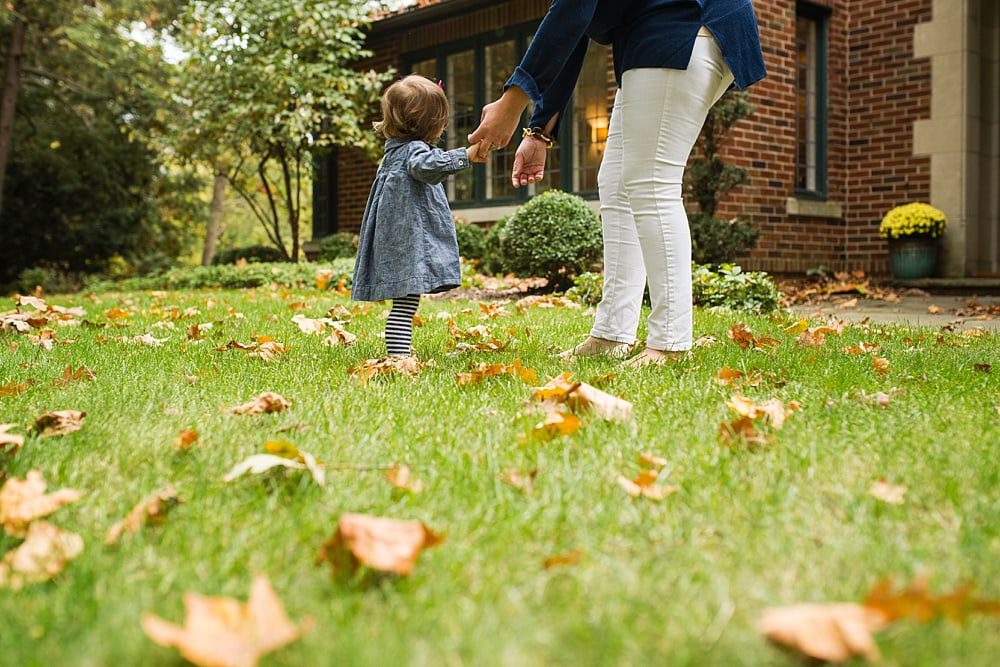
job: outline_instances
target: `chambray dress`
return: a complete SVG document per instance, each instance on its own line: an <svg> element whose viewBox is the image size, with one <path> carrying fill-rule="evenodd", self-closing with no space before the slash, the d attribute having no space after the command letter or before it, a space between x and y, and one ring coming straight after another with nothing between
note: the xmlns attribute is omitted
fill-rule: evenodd
<svg viewBox="0 0 1000 667"><path fill-rule="evenodd" d="M385 153L370 193L361 228L358 251L352 285L352 298L361 301L378 301L411 295L439 292L457 287L461 284L459 254L453 218L442 183L447 176L470 167L466 148L444 151L423 142L391 139L385 143Z"/></svg>

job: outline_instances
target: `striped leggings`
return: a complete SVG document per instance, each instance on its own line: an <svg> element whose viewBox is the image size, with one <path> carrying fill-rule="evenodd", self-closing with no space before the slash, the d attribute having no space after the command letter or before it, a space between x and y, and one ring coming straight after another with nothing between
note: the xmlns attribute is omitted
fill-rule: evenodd
<svg viewBox="0 0 1000 667"><path fill-rule="evenodd" d="M410 295L392 300L392 307L387 320L385 330L385 337L388 356L409 356L411 352L411 347L413 331L413 319L419 306L420 295Z"/></svg>

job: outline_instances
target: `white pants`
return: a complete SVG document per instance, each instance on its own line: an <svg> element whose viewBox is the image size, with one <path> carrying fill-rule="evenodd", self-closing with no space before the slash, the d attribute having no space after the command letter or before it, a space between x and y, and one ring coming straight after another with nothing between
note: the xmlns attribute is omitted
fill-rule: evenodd
<svg viewBox="0 0 1000 667"><path fill-rule="evenodd" d="M682 180L686 163L710 109L731 85L733 77L713 37L699 35L687 70L661 69L635 69L624 72L622 86L615 98L606 147L598 178L604 238L605 272L603 299L598 308L591 336L631 344L636 340L642 297L648 279L652 308L648 321L648 348L677 351L691 349L693 339L690 230L682 199Z"/></svg>

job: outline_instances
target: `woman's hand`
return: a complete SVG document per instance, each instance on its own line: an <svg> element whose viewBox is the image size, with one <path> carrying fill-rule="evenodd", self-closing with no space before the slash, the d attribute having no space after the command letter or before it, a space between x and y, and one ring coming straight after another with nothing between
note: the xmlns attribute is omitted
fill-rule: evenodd
<svg viewBox="0 0 1000 667"><path fill-rule="evenodd" d="M510 86L498 100L485 106L482 111L480 125L468 138L470 144L479 144L478 156L471 158L475 162L486 163L490 151L507 146L520 123L522 113L531 99L517 86Z"/></svg>
<svg viewBox="0 0 1000 667"><path fill-rule="evenodd" d="M545 142L537 138L527 137L520 144L516 152L512 176L513 187L517 188L541 181L544 175L547 153L547 146Z"/></svg>

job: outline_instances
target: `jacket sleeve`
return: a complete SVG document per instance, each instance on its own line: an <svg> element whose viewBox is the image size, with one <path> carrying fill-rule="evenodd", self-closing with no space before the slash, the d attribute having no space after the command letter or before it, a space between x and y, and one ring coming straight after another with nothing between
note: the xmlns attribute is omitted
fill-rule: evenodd
<svg viewBox="0 0 1000 667"><path fill-rule="evenodd" d="M536 107L532 117L531 126L543 126L557 113L561 114L568 102L579 76L589 41L585 33L588 26L593 19L598 0L555 0L551 5L520 64L505 85L504 90L513 85L520 87L531 99Z"/></svg>
<svg viewBox="0 0 1000 667"><path fill-rule="evenodd" d="M447 176L470 167L467 150L463 148L445 151L420 143L412 151L407 158L407 171L411 177L421 182L433 185L441 183Z"/></svg>

